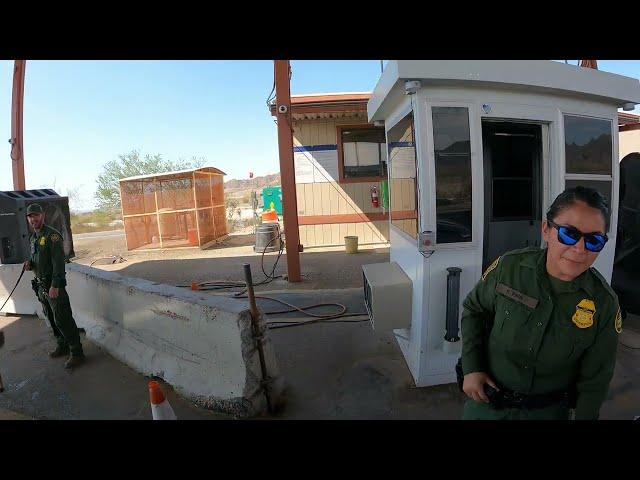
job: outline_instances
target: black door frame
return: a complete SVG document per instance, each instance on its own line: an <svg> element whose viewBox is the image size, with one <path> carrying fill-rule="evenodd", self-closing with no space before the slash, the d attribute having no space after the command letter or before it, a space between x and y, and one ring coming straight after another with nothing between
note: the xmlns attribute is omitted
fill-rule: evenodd
<svg viewBox="0 0 640 480"><path fill-rule="evenodd" d="M493 203L492 195L493 165L489 146L486 141L486 136L489 131L501 126L506 129L512 129L517 135L518 126L522 126L522 130L531 130L525 134L535 134L537 147L534 153L533 192L533 210L530 225L542 219L543 197L544 193L543 176L544 168L543 164L544 158L544 150L542 129L544 122L532 120L487 118L481 118L481 129L483 160L483 196L484 200L482 266L484 270L493 259L487 258L488 250L489 225L492 217ZM540 232L540 242L543 240Z"/></svg>

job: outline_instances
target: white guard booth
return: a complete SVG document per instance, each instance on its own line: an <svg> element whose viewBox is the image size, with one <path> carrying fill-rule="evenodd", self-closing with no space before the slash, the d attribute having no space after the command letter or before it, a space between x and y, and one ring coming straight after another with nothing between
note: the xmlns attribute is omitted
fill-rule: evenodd
<svg viewBox="0 0 640 480"><path fill-rule="evenodd" d="M368 121L385 126L387 138L390 211L390 264L364 265L365 299L374 326L393 330L417 386L426 386L455 382L455 364L461 353L459 325L463 299L480 279L484 268L505 251L530 246L541 246L541 222L552 200L567 187L578 185L595 187L611 202L609 241L594 265L610 282L615 251L618 210L618 109L632 110L640 101L640 82L636 79L552 61L389 61L368 104ZM461 270L448 280L451 266ZM397 292L409 284L408 297Z"/></svg>

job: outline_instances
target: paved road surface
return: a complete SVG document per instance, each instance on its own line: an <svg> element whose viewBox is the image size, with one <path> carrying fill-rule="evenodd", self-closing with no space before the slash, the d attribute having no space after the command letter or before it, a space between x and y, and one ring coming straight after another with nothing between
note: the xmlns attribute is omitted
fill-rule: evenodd
<svg viewBox="0 0 640 480"><path fill-rule="evenodd" d="M73 239L87 239L93 238L116 237L120 237L124 236L124 230L116 230L114 231L93 232L81 234L73 234Z"/></svg>

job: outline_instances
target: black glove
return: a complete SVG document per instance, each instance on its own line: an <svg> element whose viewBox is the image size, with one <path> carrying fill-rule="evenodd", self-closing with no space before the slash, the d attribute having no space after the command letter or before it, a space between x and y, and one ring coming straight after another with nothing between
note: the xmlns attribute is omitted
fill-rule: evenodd
<svg viewBox="0 0 640 480"><path fill-rule="evenodd" d="M501 392L497 390L491 386L486 382L483 389L485 394L488 398L490 403L494 408L499 409L503 408L502 400L503 398Z"/></svg>

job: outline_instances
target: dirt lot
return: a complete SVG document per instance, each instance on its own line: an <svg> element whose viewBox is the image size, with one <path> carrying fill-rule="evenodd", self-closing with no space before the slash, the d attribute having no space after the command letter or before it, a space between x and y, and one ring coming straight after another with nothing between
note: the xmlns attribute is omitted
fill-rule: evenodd
<svg viewBox="0 0 640 480"><path fill-rule="evenodd" d="M254 239L251 226L243 231L233 233L217 244L205 250L197 248L179 248L168 250L142 251L127 251L123 235L99 237L95 234L74 236L75 262L111 271L117 271L124 275L141 278L160 283L177 284L189 284L193 281L199 282L221 280L243 281L242 263L251 264L253 278L255 283L265 278L264 272L270 273L278 256L276 251L263 256L253 251ZM358 288L362 286L362 275L361 264L389 262L389 248L385 245L360 246L358 254L346 254L343 247L312 248L301 254L302 282L294 284L280 278L268 285L269 290L304 290ZM277 263L275 276L287 274L286 252ZM113 264L110 256L122 256L125 261Z"/></svg>

